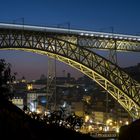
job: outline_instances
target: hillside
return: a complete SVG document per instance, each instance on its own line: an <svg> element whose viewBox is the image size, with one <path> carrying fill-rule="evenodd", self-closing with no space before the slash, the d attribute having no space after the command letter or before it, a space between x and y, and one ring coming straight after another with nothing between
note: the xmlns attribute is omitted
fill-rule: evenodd
<svg viewBox="0 0 140 140"><path fill-rule="evenodd" d="M89 136L84 134L81 134L72 130L67 129L62 127L60 127L53 125L47 125L44 123L33 119L18 108L10 102L2 97L1 95L0 98L0 135L2 139L2 137L5 139L18 139L23 140L27 139L34 140L44 139L45 138L47 140L53 140L57 139L64 140L68 139L75 140L79 140L77 139L84 140L92 140L94 139Z"/></svg>

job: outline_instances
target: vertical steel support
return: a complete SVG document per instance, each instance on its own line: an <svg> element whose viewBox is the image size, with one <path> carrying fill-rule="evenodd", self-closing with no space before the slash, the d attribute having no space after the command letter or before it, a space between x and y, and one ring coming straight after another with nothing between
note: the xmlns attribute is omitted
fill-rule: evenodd
<svg viewBox="0 0 140 140"><path fill-rule="evenodd" d="M110 49L109 52L109 60L115 64L117 65L117 44L115 39L114 42L114 48Z"/></svg>
<svg viewBox="0 0 140 140"><path fill-rule="evenodd" d="M48 57L48 65L47 80L47 109L51 110L51 109L55 110L56 108L56 58L55 60L51 58Z"/></svg>

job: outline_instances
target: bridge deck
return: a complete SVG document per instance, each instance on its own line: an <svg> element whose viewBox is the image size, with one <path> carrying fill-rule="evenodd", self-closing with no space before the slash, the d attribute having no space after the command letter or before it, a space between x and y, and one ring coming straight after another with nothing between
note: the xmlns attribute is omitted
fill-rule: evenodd
<svg viewBox="0 0 140 140"><path fill-rule="evenodd" d="M12 24L4 23L0 23L0 29L15 29L24 30L22 29L27 30L33 31L48 32L60 34L67 34L76 35L90 37L97 37L111 39L117 39L122 40L135 41L140 42L140 36L127 35L121 34L108 33L102 32L97 32L82 30L69 29L63 28L48 27L42 26L34 26L30 25L18 24Z"/></svg>

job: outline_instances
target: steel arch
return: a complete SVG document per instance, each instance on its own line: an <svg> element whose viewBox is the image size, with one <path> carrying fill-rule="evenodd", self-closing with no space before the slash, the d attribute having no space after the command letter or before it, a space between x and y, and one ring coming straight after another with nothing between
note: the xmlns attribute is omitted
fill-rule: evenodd
<svg viewBox="0 0 140 140"><path fill-rule="evenodd" d="M136 119L140 117L140 84L136 81L134 80L120 68L101 56L83 47L65 40L63 40L54 35L49 34L45 33L43 34L39 32L32 32L26 31L28 32L18 31L18 30L14 32L10 30L5 30L0 32L0 49L9 50L20 50L38 53L40 54L44 54L63 62L79 70L94 80L108 92L129 112L132 117Z"/></svg>

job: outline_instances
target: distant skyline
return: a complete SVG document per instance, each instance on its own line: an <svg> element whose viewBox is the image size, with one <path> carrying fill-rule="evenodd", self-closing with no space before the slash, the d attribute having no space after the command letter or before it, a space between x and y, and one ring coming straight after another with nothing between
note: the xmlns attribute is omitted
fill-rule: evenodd
<svg viewBox="0 0 140 140"><path fill-rule="evenodd" d="M140 2L139 0L11 0L0 0L1 4L0 5L0 22L17 23L22 23L24 17L24 24L38 25L51 26L55 26L55 27L59 26L63 27L68 28L68 23L70 24L70 28L88 30L97 31L112 32L112 28L114 33L130 34L135 35L140 35ZM25 76L29 80L34 79L38 79L41 74L47 74L47 57L36 54L24 52L16 51L0 51L0 58L4 58L8 62L12 64L12 70L17 72L19 77ZM140 62L140 53L132 53L129 52L125 53L118 53L118 62L121 67L125 67L135 65ZM82 75L81 73L76 70L72 68L59 62L59 65L57 65L57 76L63 76L63 70L70 72L72 77L78 77ZM99 52L103 57L106 53Z"/></svg>

